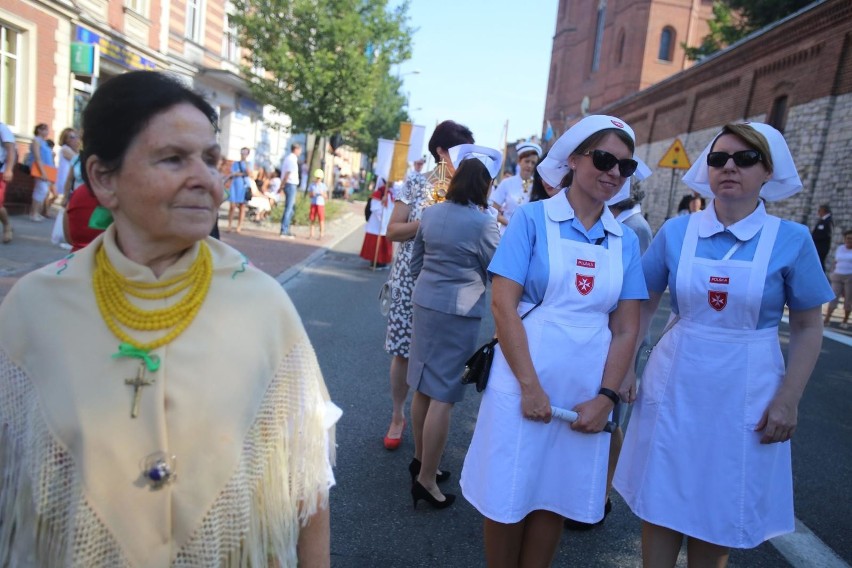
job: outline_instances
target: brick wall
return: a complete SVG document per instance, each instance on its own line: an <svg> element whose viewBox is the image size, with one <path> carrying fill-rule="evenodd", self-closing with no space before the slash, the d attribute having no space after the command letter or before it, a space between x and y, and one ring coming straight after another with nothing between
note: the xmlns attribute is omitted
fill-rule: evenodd
<svg viewBox="0 0 852 568"><path fill-rule="evenodd" d="M852 174L852 162L848 158L852 149L852 3L847 0L827 0L794 18L782 22L658 84L603 108L599 112L622 117L630 123L637 135L637 154L654 168L676 137L682 141L690 159L695 160L724 123L743 119L768 122L775 100L787 96L787 110L784 132L805 188L803 192L789 199L767 206L772 213L810 226L814 224L818 204L831 203L836 224L835 245L844 229L852 228L852 194L847 190ZM689 188L679 180L684 171L677 171L673 184L671 169L657 168L653 176L641 184L647 195L643 206L653 227L659 227Z"/></svg>

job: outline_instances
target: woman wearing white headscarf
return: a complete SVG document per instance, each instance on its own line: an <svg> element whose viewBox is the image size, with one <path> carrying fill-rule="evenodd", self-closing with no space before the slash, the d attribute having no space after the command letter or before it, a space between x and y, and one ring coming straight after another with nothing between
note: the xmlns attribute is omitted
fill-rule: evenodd
<svg viewBox="0 0 852 568"><path fill-rule="evenodd" d="M763 202L786 198L801 190L802 185L783 135L762 123L726 124L683 178L686 184L712 200L705 210L667 221L642 259L651 300L642 306L642 330L646 329L667 286L671 292L672 320L651 355L620 458L614 485L643 523L643 559L646 566L674 566L684 536L688 537L689 564L725 566L730 547L751 548L770 538L795 530L789 441L796 428L798 403L818 357L822 338L821 305L832 297L807 227L768 215ZM790 335L788 365L785 369L778 338L778 326L786 304L789 309Z"/></svg>
<svg viewBox="0 0 852 568"><path fill-rule="evenodd" d="M605 203L621 201L629 191L630 176L644 177L650 170L633 157L635 136L624 122L614 117L597 115L584 118L561 137L537 169L550 186L566 188L551 198L518 208L488 269L492 276L492 306L499 342L462 473L461 486L465 498L485 516L485 554L489 566L549 566L560 539L564 517L592 523L603 518L609 436L601 432L614 406L633 353L639 322L639 301L647 298L642 271L637 237L617 222ZM551 405L577 411L580 417L572 424L551 420Z"/></svg>
<svg viewBox="0 0 852 568"><path fill-rule="evenodd" d="M499 171L502 157L499 151L470 144L450 148L449 155L456 171L451 181L444 201L425 209L414 241L411 263L412 276L416 281L412 296L413 308L413 328L407 377L408 385L415 390L411 408L416 453L409 467L414 505L421 499L438 509L450 507L456 496L440 492L437 483L448 478L447 472L439 472L438 468L448 436L452 407L464 397L464 386L460 380L466 361L475 348L482 316L486 311L487 268L499 241L497 227L487 209L487 193L492 179Z"/></svg>
<svg viewBox="0 0 852 568"><path fill-rule="evenodd" d="M533 178L533 174L538 161L542 155L541 146L532 142L522 142L516 146L518 165L518 174L502 180L492 194L489 200L490 204L498 213L497 218L501 235L504 231L516 209L530 201Z"/></svg>

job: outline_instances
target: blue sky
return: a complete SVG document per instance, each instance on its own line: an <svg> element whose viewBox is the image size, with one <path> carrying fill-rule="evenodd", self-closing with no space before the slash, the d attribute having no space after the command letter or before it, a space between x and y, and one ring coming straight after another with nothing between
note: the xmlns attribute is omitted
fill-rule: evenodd
<svg viewBox="0 0 852 568"><path fill-rule="evenodd" d="M404 92L410 93L409 112L415 123L426 126L427 140L438 120L452 119L469 126L479 144L501 149L504 124L509 119L509 141L541 133L553 35L558 4L555 0L412 0L409 9L410 23L416 30L413 35L413 57L399 66Z"/></svg>

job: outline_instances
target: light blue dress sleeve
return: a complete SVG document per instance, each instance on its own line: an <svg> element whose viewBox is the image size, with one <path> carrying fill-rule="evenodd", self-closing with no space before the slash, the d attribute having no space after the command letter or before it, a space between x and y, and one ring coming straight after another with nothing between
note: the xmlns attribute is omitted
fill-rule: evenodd
<svg viewBox="0 0 852 568"><path fill-rule="evenodd" d="M622 287L619 300L645 300L649 298L644 276L638 238L630 228L625 227L622 239L622 262L624 273Z"/></svg>

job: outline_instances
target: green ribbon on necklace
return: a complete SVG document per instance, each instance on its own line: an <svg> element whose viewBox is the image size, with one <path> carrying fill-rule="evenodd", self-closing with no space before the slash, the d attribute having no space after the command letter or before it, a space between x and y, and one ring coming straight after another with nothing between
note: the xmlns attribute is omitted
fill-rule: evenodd
<svg viewBox="0 0 852 568"><path fill-rule="evenodd" d="M145 364L149 372L155 372L159 369L160 363L160 359L158 355L149 355L149 351L138 348L128 343L120 343L118 353L113 354L111 358L128 357L141 359Z"/></svg>

